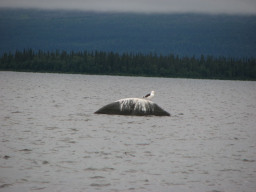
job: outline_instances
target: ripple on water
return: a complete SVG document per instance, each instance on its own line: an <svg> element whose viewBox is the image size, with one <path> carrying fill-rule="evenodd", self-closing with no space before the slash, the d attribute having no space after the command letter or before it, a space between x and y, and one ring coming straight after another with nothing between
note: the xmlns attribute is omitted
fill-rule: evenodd
<svg viewBox="0 0 256 192"><path fill-rule="evenodd" d="M113 171L116 169L108 167L98 168L94 168L90 167L85 169L84 170L84 171L88 171L103 172L108 172Z"/></svg>
<svg viewBox="0 0 256 192"><path fill-rule="evenodd" d="M91 184L90 185L90 186L95 187L106 187L112 185L109 183L93 183Z"/></svg>
<svg viewBox="0 0 256 192"><path fill-rule="evenodd" d="M12 184L4 183L6 184L2 184L0 185L0 189L6 188L12 186Z"/></svg>
<svg viewBox="0 0 256 192"><path fill-rule="evenodd" d="M90 177L90 179L104 179L106 177L100 176L94 176Z"/></svg>

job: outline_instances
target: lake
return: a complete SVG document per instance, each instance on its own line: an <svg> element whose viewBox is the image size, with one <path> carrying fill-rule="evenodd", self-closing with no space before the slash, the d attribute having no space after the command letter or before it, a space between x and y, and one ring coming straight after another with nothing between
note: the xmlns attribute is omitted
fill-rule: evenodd
<svg viewBox="0 0 256 192"><path fill-rule="evenodd" d="M250 81L231 81L161 78L84 75L8 72L0 72L0 191L14 192L27 191L78 191L145 192L164 192L168 191L177 192L256 192L256 82ZM151 100L170 113L171 117L139 116L99 115L93 113L105 105L122 98L133 97L141 97L155 89L155 97Z"/></svg>

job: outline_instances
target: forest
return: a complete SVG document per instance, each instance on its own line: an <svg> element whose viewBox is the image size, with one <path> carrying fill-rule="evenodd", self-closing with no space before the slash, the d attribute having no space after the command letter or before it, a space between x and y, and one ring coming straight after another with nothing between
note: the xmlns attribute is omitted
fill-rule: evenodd
<svg viewBox="0 0 256 192"><path fill-rule="evenodd" d="M0 70L5 71L16 71L39 72L67 73L86 74L137 76L188 78L211 79L247 80L256 80L256 62L255 58L239 58L206 56L202 55L199 57L192 56L192 57L181 56L172 54L164 55L153 53L122 53L99 51L69 51L71 52L55 50L57 51L44 51L40 50L36 51L32 49L26 49L20 51L5 53L0 57Z"/></svg>

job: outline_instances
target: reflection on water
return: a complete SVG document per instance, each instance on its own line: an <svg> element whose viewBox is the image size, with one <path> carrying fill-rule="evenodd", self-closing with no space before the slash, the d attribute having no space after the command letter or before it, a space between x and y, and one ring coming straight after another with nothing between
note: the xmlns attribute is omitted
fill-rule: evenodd
<svg viewBox="0 0 256 192"><path fill-rule="evenodd" d="M256 82L152 78L73 75L29 73L0 72L0 191L146 191L214 191L227 192L239 191L254 192L256 188L256 86ZM151 90L156 90L156 96L152 100L171 113L172 117L146 117L95 115L94 112L105 104L127 97L140 97Z"/></svg>

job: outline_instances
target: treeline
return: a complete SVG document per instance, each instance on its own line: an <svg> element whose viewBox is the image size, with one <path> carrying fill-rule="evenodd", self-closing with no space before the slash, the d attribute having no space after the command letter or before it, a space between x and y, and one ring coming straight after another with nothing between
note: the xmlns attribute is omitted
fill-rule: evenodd
<svg viewBox="0 0 256 192"><path fill-rule="evenodd" d="M56 51L52 52L39 50L38 52L31 49L26 49L22 51L17 51L14 53L4 53L0 59L0 70L24 71L39 72L75 73L86 74L126 75L143 76L168 77L196 78L217 79L228 79L251 80L256 80L256 62L255 58L236 59L232 58L207 56L202 55L198 58L194 57L180 57L177 55L170 54L165 56L149 53L150 54L132 53L120 53L96 51L90 52L85 51L81 52L76 52Z"/></svg>

